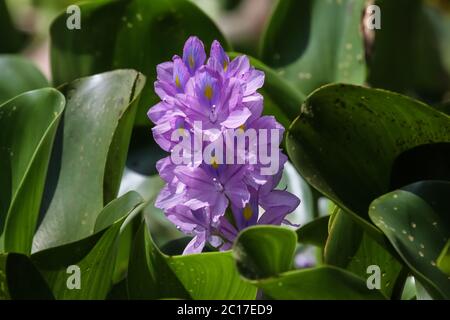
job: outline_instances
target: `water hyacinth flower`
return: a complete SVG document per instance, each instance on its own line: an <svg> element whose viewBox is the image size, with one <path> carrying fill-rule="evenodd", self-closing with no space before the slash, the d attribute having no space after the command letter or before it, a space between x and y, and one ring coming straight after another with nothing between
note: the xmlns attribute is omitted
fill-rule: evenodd
<svg viewBox="0 0 450 320"><path fill-rule="evenodd" d="M203 43L196 37L190 37L185 44L182 57L174 55L173 60L158 65L155 91L162 101L149 109L148 116L155 125L152 130L154 138L160 147L172 155L157 162L157 170L166 184L158 196L155 205L164 211L169 220L175 224L179 230L194 237L183 253L188 254L201 252L207 242L223 251L229 249L240 231L252 225L265 224L279 225L291 223L285 217L298 207L300 200L285 190L277 190L287 158L279 147L285 130L272 116L262 116L263 106L263 96L257 92L264 84L264 73L252 67L247 56L239 56L231 60L217 40L212 43L208 59ZM175 149L181 144L176 137L189 140L188 145L196 150L183 153L183 163L174 162ZM210 152L212 146L221 148L213 150L210 157L204 157L198 162L193 154ZM269 161L275 159L271 174L263 173ZM242 134L243 144L235 143ZM228 158L216 150L224 150ZM200 132L202 139L196 139Z"/></svg>

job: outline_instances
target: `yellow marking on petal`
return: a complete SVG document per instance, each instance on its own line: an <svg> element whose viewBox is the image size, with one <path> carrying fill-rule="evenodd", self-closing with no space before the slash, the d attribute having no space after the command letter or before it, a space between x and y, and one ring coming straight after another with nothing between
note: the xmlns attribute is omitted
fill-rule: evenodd
<svg viewBox="0 0 450 320"><path fill-rule="evenodd" d="M184 129L186 128L181 127L179 128L178 129L178 130L181 136L182 134L184 136L186 130Z"/></svg>
<svg viewBox="0 0 450 320"><path fill-rule="evenodd" d="M190 67L192 70L195 66L195 61L193 56L192 54L188 56L190 57L188 58Z"/></svg>
<svg viewBox="0 0 450 320"><path fill-rule="evenodd" d="M239 129L240 130L244 132L245 130L245 124L244 124L240 126Z"/></svg>
<svg viewBox="0 0 450 320"><path fill-rule="evenodd" d="M223 67L224 71L227 71L228 68L228 64L227 60L224 60L223 63Z"/></svg>
<svg viewBox="0 0 450 320"><path fill-rule="evenodd" d="M243 211L243 215L246 221L249 221L252 217L254 213L249 204L247 204L244 209Z"/></svg>
<svg viewBox="0 0 450 320"><path fill-rule="evenodd" d="M212 157L211 161L211 165L214 169L218 169L219 165L217 162L217 158L215 156L213 157Z"/></svg>
<svg viewBox="0 0 450 320"><path fill-rule="evenodd" d="M180 79L178 75L176 75L175 79L175 83L178 88L181 88L181 84Z"/></svg>
<svg viewBox="0 0 450 320"><path fill-rule="evenodd" d="M206 85L205 90L204 88L204 93L205 97L209 100L211 100L213 96L213 89L210 85Z"/></svg>

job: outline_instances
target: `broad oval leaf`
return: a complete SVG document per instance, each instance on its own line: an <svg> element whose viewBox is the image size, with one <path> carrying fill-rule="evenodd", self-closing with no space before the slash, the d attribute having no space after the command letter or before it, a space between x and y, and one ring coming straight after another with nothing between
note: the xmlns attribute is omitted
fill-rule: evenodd
<svg viewBox="0 0 450 320"><path fill-rule="evenodd" d="M150 106L159 100L153 91L153 84L156 79L156 65L171 59L174 54L181 54L184 43L190 35L197 35L207 46L215 39L219 40L225 47L229 47L226 41L211 19L190 1L177 0L150 1L146 0L132 0L128 1L96 1L80 5L82 16L82 26L80 30L69 30L66 26L67 15L63 13L53 23L51 29L52 42L51 53L51 59L53 78L56 84L60 84L82 77L119 68L132 68L144 73L149 80L143 92L143 99L138 111L137 123L145 125L149 124L146 114Z"/></svg>
<svg viewBox="0 0 450 320"><path fill-rule="evenodd" d="M362 224L371 235L380 238L379 233L368 222L368 207L373 200L391 190L392 168L396 159L404 152L420 145L450 142L450 117L424 104L404 96L386 91L349 85L328 85L314 92L303 105L299 116L290 127L287 138L287 151L293 163L307 181L313 186L335 202L340 207L353 214L357 221Z"/></svg>
<svg viewBox="0 0 450 320"><path fill-rule="evenodd" d="M50 176L46 188L48 199L44 206L45 216L34 238L33 247L34 252L78 240L88 236L93 233L96 219L105 204L114 199L117 194L125 162L138 99L145 80L141 74L132 70L119 70L77 80L61 88L68 100L52 158Z"/></svg>
<svg viewBox="0 0 450 320"><path fill-rule="evenodd" d="M24 93L0 106L0 236L1 241L0 250L30 254L33 236L36 228L50 155L58 124L64 108L65 100L63 95L54 89L46 88Z"/></svg>
<svg viewBox="0 0 450 320"><path fill-rule="evenodd" d="M415 276L429 293L436 299L450 299L450 277L438 268L438 259L450 236L450 227L448 213L449 205L448 196L450 192L450 182L428 182L421 182L387 194L377 199L371 204L369 214L372 220L384 233Z"/></svg>

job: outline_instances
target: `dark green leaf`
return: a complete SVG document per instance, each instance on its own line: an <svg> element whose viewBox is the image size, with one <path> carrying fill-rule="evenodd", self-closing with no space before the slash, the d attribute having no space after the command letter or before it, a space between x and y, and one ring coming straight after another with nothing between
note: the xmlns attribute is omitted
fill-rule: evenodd
<svg viewBox="0 0 450 320"><path fill-rule="evenodd" d="M437 260L450 236L450 224L448 224L448 210L441 211L442 208L449 208L448 196L450 192L450 182L420 182L401 190L395 191L379 198L371 204L369 213L372 220L384 233L417 279L434 298L441 299L450 299L450 278L437 267Z"/></svg>
<svg viewBox="0 0 450 320"><path fill-rule="evenodd" d="M450 118L426 105L406 97L385 91L349 85L328 85L313 93L304 104L300 115L290 127L286 143L289 156L302 175L309 183L355 217L357 222L381 242L383 241L379 234L368 222L368 207L372 200L392 190L391 183L392 169L397 158L404 152L420 145L444 143L450 142ZM414 167L414 173L424 169Z"/></svg>

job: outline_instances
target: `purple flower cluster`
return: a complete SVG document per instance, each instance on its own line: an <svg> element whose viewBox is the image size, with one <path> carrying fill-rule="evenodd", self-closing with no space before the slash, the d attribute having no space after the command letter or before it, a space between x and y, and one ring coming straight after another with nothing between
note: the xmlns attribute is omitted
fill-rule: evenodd
<svg viewBox="0 0 450 320"><path fill-rule="evenodd" d="M240 230L253 225L262 224L280 225L289 222L284 218L300 204L298 198L284 190L276 190L287 158L279 148L285 129L271 116L262 116L263 96L257 92L264 84L264 73L253 68L245 55L231 60L217 41L212 42L210 57L207 59L203 43L196 37L190 37L185 44L182 57L174 56L172 61L163 63L157 66L157 80L155 84L155 91L162 100L148 111L148 116L155 125L152 130L154 138L161 148L172 154L179 141L174 141L173 135L194 137L198 130L195 123L201 123L201 132L206 141L200 141L200 149L204 150L208 144L220 142L225 150L234 149L234 159L247 160L231 164L219 161L220 155L215 154L209 162L192 160L187 163L176 164L170 156L158 161L157 168L161 177L166 183L155 203L182 232L193 236L192 240L185 249L185 254L201 252L206 242L223 250L229 249ZM277 148L270 156L278 159L276 170L272 175L261 174L261 169L266 163L261 162L257 152L237 148L226 139L221 139L230 132L237 131L243 132L248 129L265 130L278 133L276 140L272 139L263 146L265 150ZM244 145L248 147L253 144L261 148L261 142L250 139Z"/></svg>

